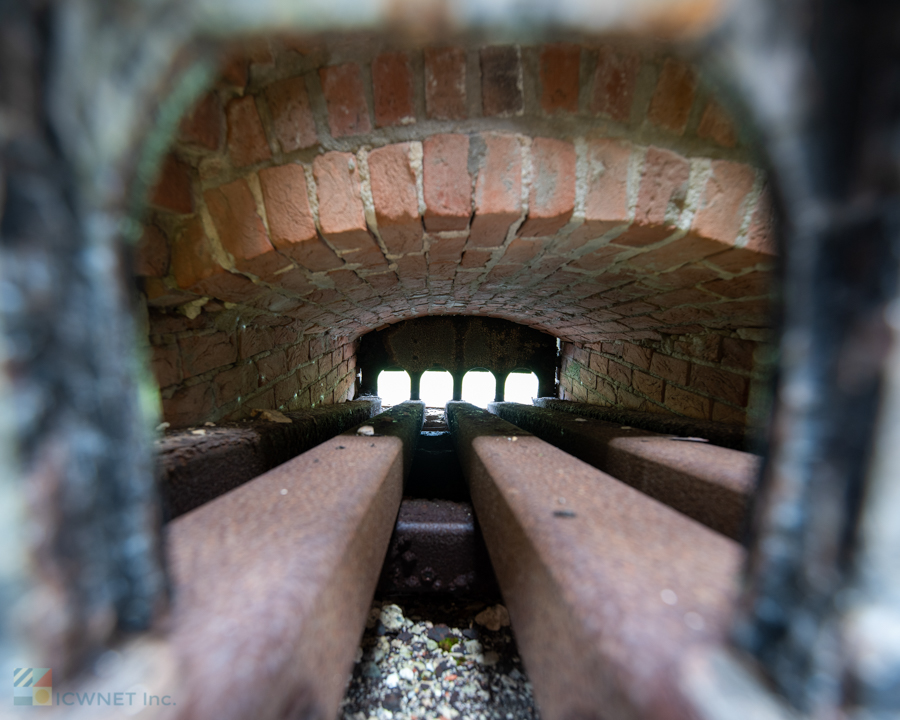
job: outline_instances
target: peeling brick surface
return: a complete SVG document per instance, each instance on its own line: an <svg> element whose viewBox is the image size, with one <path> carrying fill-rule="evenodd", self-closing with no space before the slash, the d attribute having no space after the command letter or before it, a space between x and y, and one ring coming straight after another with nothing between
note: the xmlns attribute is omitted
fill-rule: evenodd
<svg viewBox="0 0 900 720"><path fill-rule="evenodd" d="M271 151L269 147L255 101L252 96L245 96L231 101L227 106L228 148L232 163L237 167L243 167L271 159Z"/></svg>
<svg viewBox="0 0 900 720"><path fill-rule="evenodd" d="M355 63L348 63L343 65L324 68L320 69L320 78L327 106L330 134L336 138L357 135L370 132L372 128L368 108L363 89L360 67Z"/></svg>
<svg viewBox="0 0 900 720"><path fill-rule="evenodd" d="M266 89L265 94L272 117L274 134L283 152L290 152L315 145L317 141L315 123L309 103L305 80L302 76L286 79L269 85Z"/></svg>

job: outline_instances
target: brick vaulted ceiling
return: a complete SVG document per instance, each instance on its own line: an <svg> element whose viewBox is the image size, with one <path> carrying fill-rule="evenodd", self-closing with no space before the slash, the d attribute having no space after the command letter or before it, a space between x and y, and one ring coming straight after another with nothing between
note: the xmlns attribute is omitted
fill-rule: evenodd
<svg viewBox="0 0 900 720"><path fill-rule="evenodd" d="M366 332L406 318L438 314L489 315L536 327L580 348L618 342L649 346L671 337L766 327L773 217L764 178L723 110L692 66L659 48L612 43L483 46L470 44L397 50L376 38L353 36L328 41L271 39L248 42L228 58L215 85L184 118L151 192L136 267L149 308L148 334L167 418L178 424L203 418L238 417L249 408L336 401L352 395L354 340Z"/></svg>

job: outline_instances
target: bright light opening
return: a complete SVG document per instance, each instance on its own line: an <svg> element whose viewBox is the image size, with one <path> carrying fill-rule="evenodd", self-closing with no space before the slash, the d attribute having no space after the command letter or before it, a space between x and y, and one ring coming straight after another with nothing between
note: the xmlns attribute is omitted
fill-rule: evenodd
<svg viewBox="0 0 900 720"><path fill-rule="evenodd" d="M513 372L507 377L504 396L506 401L532 405L532 399L538 397L539 385L537 376L533 373Z"/></svg>
<svg viewBox="0 0 900 720"><path fill-rule="evenodd" d="M452 375L446 371L427 371L422 374L420 385L420 399L425 402L426 407L443 408L453 398L453 382Z"/></svg>
<svg viewBox="0 0 900 720"><path fill-rule="evenodd" d="M385 370L380 373L377 380L377 392L382 401L382 407L392 406L404 402L410 399L411 389L411 382L409 374L405 371L393 371Z"/></svg>
<svg viewBox="0 0 900 720"><path fill-rule="evenodd" d="M488 404L494 401L496 388L495 380L494 376L491 372L483 370L471 370L464 376L462 388L462 398L463 400L479 407L486 409Z"/></svg>

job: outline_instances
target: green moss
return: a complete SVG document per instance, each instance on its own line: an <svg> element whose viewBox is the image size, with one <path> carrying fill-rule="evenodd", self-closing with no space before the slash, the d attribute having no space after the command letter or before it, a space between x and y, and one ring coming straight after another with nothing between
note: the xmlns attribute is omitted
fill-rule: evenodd
<svg viewBox="0 0 900 720"><path fill-rule="evenodd" d="M454 646L459 643L459 639L453 636L449 636L438 642L438 646L445 652L451 652Z"/></svg>

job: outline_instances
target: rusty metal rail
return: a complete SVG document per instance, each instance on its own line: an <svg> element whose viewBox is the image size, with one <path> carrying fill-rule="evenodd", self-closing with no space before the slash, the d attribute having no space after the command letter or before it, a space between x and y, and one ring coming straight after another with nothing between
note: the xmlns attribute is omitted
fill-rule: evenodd
<svg viewBox="0 0 900 720"><path fill-rule="evenodd" d="M719 645L726 634L729 611L737 591L737 577L744 553L736 543L501 419L466 403L449 403L448 416L480 524L544 720L568 718L693 718L696 710L681 681L683 658Z"/></svg>
<svg viewBox="0 0 900 720"><path fill-rule="evenodd" d="M424 404L411 401L367 421L374 435L349 430L168 524L168 554L174 580L174 603L169 639L182 672L178 701L168 717L218 720L285 717L330 718L336 714L377 581L401 499L404 468L407 472L424 416Z"/></svg>
<svg viewBox="0 0 900 720"><path fill-rule="evenodd" d="M741 426L681 417L673 415L632 410L557 399L552 397L542 397L533 399L533 404L537 407L569 413L588 418L596 419L665 434L687 437L701 437L716 445L737 450L743 450L757 441L753 434Z"/></svg>
<svg viewBox="0 0 900 720"><path fill-rule="evenodd" d="M155 443L161 475L161 492L166 518L175 518L252 479L347 429L381 412L381 401L378 397L364 400L347 402L309 410L283 413L291 422L285 423L263 420L183 430L167 434Z"/></svg>
<svg viewBox="0 0 900 720"><path fill-rule="evenodd" d="M761 460L758 456L705 443L686 441L682 438L633 429L543 408L514 403L490 403L488 411L532 434L733 539L741 537Z"/></svg>

